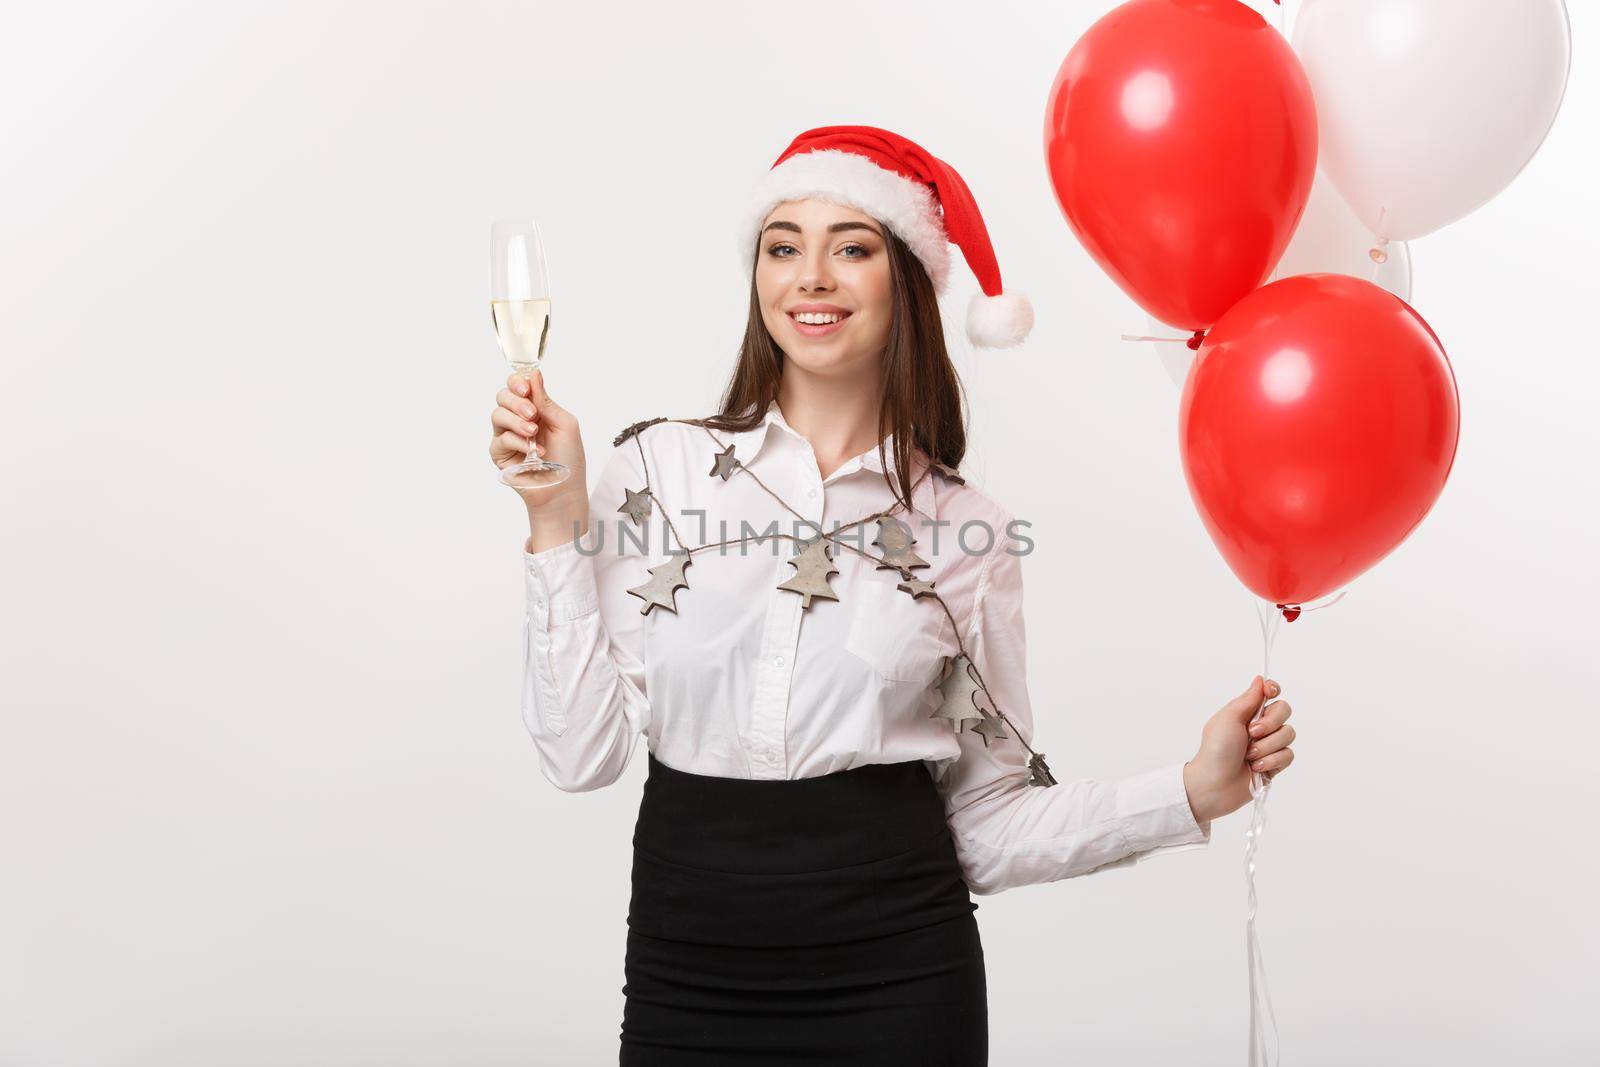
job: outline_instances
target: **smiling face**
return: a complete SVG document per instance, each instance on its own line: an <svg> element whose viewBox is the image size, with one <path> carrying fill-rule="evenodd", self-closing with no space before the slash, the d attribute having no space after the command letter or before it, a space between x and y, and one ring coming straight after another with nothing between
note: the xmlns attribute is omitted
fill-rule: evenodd
<svg viewBox="0 0 1600 1067"><path fill-rule="evenodd" d="M892 316L892 279L883 227L872 217L854 209L813 198L780 203L762 222L754 279L764 324L787 358L804 371L822 374L852 374L869 368L876 370L887 342Z"/></svg>

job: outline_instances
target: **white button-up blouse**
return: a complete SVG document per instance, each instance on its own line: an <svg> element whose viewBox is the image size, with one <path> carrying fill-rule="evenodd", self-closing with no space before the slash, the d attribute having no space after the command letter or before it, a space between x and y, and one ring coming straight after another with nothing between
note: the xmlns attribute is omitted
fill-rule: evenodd
<svg viewBox="0 0 1600 1067"><path fill-rule="evenodd" d="M1209 844L1211 824L1197 825L1182 782L1182 763L1121 779L1029 785L1028 753L1013 735L1018 730L1037 750L1026 678L1021 558L1032 543L1010 513L979 489L931 470L920 451L914 453L912 514L899 513L915 538L913 552L932 565L912 573L933 585L946 605L896 589L903 576L838 545L832 550L831 600L777 588L796 576L796 540L773 536L693 552L669 611L630 593L680 546L664 518L690 548L774 531L808 540L818 533L775 500L757 481L827 532L892 506L893 497L875 449L854 457L823 480L809 442L786 423L775 401L755 429L733 433L672 421L648 425L613 449L592 492L590 530L579 540L524 556L526 583L525 663L521 710L546 778L565 791L583 791L611 784L624 772L641 734L658 760L678 770L721 777L776 779L816 776L872 763L923 760L942 795L965 880L977 895L1070 877ZM993 741L938 714L946 658L958 654L957 629L982 681L1010 724ZM642 527L618 509L648 485L656 500ZM875 521L845 530L851 544L878 557ZM716 455L731 443L742 467L725 478L712 472Z"/></svg>

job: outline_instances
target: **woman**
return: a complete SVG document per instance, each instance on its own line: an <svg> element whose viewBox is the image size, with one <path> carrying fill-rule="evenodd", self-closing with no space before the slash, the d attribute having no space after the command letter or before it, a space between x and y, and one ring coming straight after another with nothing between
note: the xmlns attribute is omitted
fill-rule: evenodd
<svg viewBox="0 0 1600 1067"><path fill-rule="evenodd" d="M1211 821L1248 801L1251 769L1274 775L1292 760L1289 704L1279 699L1250 721L1277 686L1259 677L1208 721L1194 759L1122 780L1057 783L1031 744L1034 724L1026 685L1020 559L1032 543L1009 511L956 474L966 444L959 383L945 347L937 298L947 284L949 243L958 245L983 286L969 310L968 335L980 346L1014 345L1032 325L1026 300L1004 292L977 206L954 169L886 130L846 125L805 132L777 160L750 208L751 308L742 348L716 417L636 423L620 436L590 495L577 420L534 380L511 379L493 415L492 460L503 468L534 450L573 467L569 481L528 494L526 720L547 778L566 791L590 790L618 780L643 733L649 769L635 833L621 1056L622 1064L810 1063L974 1065L987 1062L986 977L971 895L1063 879L1207 844Z"/></svg>

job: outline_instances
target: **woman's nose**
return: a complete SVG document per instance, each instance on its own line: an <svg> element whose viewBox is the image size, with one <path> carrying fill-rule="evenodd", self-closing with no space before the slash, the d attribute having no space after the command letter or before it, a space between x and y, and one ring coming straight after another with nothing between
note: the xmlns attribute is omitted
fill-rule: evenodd
<svg viewBox="0 0 1600 1067"><path fill-rule="evenodd" d="M802 270L800 276L800 288L807 290L825 289L831 287L831 277L825 267L808 263Z"/></svg>

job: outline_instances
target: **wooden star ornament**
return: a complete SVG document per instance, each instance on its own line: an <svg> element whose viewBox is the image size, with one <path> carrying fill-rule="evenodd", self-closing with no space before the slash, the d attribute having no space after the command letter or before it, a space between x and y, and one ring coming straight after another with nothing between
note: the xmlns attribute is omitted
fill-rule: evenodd
<svg viewBox="0 0 1600 1067"><path fill-rule="evenodd" d="M651 513L652 507L651 493L648 488L637 492L630 489L625 489L626 498L623 505L616 510L621 513L625 513L637 526L643 526Z"/></svg>
<svg viewBox="0 0 1600 1067"><path fill-rule="evenodd" d="M1001 729L1002 720L997 716L985 716L977 723L971 727L971 732L979 734L983 739L986 748L990 746L992 740L1000 740L1009 739L1010 735L1003 733Z"/></svg>
<svg viewBox="0 0 1600 1067"><path fill-rule="evenodd" d="M915 599L926 597L938 597L933 582L916 579L908 579L897 584L896 588L909 594Z"/></svg>
<svg viewBox="0 0 1600 1067"><path fill-rule="evenodd" d="M734 456L735 446L730 443L724 451L714 454L714 465L709 474L712 478L720 476L724 481L730 478L740 465L738 460Z"/></svg>
<svg viewBox="0 0 1600 1067"><path fill-rule="evenodd" d="M644 602L640 613L647 615L654 607L661 607L676 614L675 590L689 587L684 575L685 568L692 562L692 557L686 553L674 556L665 563L649 569L650 579L638 587L628 588L626 592L639 598Z"/></svg>
<svg viewBox="0 0 1600 1067"><path fill-rule="evenodd" d="M829 587L828 578L840 572L829 557L827 543L824 538L818 537L807 544L803 550L787 561L796 571L794 576L776 587L801 595L803 610L809 610L812 598L817 597L837 601L840 597Z"/></svg>

